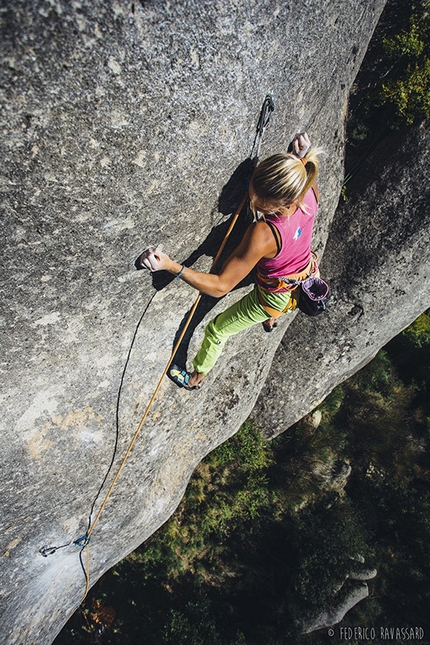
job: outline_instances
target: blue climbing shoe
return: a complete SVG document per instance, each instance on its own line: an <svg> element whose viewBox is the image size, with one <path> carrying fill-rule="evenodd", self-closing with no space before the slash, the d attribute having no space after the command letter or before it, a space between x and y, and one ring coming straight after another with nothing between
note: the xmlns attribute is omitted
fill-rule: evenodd
<svg viewBox="0 0 430 645"><path fill-rule="evenodd" d="M172 364L169 370L168 375L169 377L175 384L188 390L200 390L202 386L202 382L195 386L190 386L188 385L191 375L191 374L184 369L181 369L177 364Z"/></svg>

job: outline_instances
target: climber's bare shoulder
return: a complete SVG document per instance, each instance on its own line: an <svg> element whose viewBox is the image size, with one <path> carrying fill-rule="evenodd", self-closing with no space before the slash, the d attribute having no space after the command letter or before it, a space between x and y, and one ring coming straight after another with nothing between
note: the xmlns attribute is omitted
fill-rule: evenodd
<svg viewBox="0 0 430 645"><path fill-rule="evenodd" d="M274 257L277 251L276 242L269 226L263 220L250 225L245 233L241 243L229 257L221 269L220 276L225 292L229 291L241 281L254 267L261 258L266 257Z"/></svg>

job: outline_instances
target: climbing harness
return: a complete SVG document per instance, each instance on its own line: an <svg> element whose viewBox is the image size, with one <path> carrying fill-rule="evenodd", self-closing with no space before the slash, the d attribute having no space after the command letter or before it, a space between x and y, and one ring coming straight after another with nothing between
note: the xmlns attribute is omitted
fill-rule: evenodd
<svg viewBox="0 0 430 645"><path fill-rule="evenodd" d="M182 341L203 294L199 293L197 298L193 305L165 368L144 413L132 438L93 522L92 515L97 500L111 470L115 456L118 442L118 430L116 438L113 457L107 472L92 504L86 533L72 542L80 548L79 558L85 577L85 591L77 608L82 604L88 593L90 585L90 567L89 548L91 536L110 497L114 487L125 465L162 384L164 378ZM274 102L272 94L267 94L264 100L256 130L251 156L255 164L257 163L263 135L270 122L271 114L274 110ZM248 198L248 190L247 190L234 214L224 238L211 266L210 273L214 271L216 266L239 216ZM144 315L152 301L154 295L149 302L137 325L128 354L120 385L120 392L123 384L125 372L139 327ZM60 549L70 545L70 542L60 546L43 546L39 551L44 558ZM117 402L117 429L118 423L119 396ZM83 561L83 553L85 549L85 565Z"/></svg>
<svg viewBox="0 0 430 645"><path fill-rule="evenodd" d="M270 278L263 275L257 271L257 284L258 282L257 293L258 299L262 307L270 317L275 318L279 317L290 309L293 311L297 307L298 299L298 289L301 284L310 277L316 275L318 271L317 254L311 251L311 259L307 266L303 268L301 272L284 277L274 278ZM272 293L276 293L280 291L287 291L291 292L291 296L286 307L282 310L278 310L267 304L264 298L264 291Z"/></svg>
<svg viewBox="0 0 430 645"><path fill-rule="evenodd" d="M312 275L316 274L318 270L317 259L317 255L315 252L311 252L311 259L307 265L300 272L283 277L278 277L272 278L265 276L258 271L257 272L257 281L262 288L275 293L280 291L292 289Z"/></svg>
<svg viewBox="0 0 430 645"><path fill-rule="evenodd" d="M315 316L325 311L329 290L327 283L319 277L318 258L317 254L311 250L311 259L307 266L299 273L277 278L268 278L257 271L257 295L259 302L262 307L271 318L278 318L289 310L294 311L297 307L304 313L309 316ZM264 297L264 292L276 293L281 290L284 292L291 292L291 296L286 306L283 310L278 310L268 305Z"/></svg>

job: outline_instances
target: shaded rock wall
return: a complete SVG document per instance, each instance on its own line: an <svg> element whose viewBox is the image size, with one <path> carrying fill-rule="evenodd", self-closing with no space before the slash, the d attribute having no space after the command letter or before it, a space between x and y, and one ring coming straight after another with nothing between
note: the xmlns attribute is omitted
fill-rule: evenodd
<svg viewBox="0 0 430 645"><path fill-rule="evenodd" d="M331 225L322 265L322 273L330 282L331 292L327 313L315 319L298 314L283 338L253 414L269 438L282 432L321 402L335 386L350 376L373 358L377 351L430 306L430 260L428 251L430 239L430 184L428 173L430 158L430 128L427 120L419 127L406 128L400 133L395 133L370 156L364 168L358 172L348 189L351 198L345 203L341 202Z"/></svg>
<svg viewBox="0 0 430 645"><path fill-rule="evenodd" d="M117 437L115 471L169 357L174 337L196 294L183 283L153 284L148 273L134 271L134 259L148 244L159 243L178 260L189 258L196 268L207 269L231 207L217 199L237 167L249 156L261 103L268 90L275 94L276 112L263 147L264 155L284 149L297 129L306 127L314 141L327 149L320 180L324 200L317 226L316 248L323 249L342 179L343 129L348 94L385 0L280 3L276 1L163 2L23 0L2 5L2 227L2 383L1 392L2 472L0 494L2 505L1 641L10 644L49 643L81 599L85 585L76 547L66 547L45 559L37 552L41 546L65 544L85 533L88 511L110 462ZM91 583L155 531L175 509L195 465L209 451L232 435L252 410L282 334L274 338L255 328L232 341L201 393L191 396L166 382L97 527L90 548ZM239 296L237 292L218 304L206 298L196 320L208 318ZM189 345L190 358L201 340L203 325L198 326Z"/></svg>

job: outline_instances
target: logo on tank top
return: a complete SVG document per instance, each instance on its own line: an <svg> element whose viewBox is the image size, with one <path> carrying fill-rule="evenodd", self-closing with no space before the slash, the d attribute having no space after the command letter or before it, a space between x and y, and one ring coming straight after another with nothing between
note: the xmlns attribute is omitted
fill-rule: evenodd
<svg viewBox="0 0 430 645"><path fill-rule="evenodd" d="M298 227L293 237L294 242L295 241L299 238L302 233L302 230Z"/></svg>

